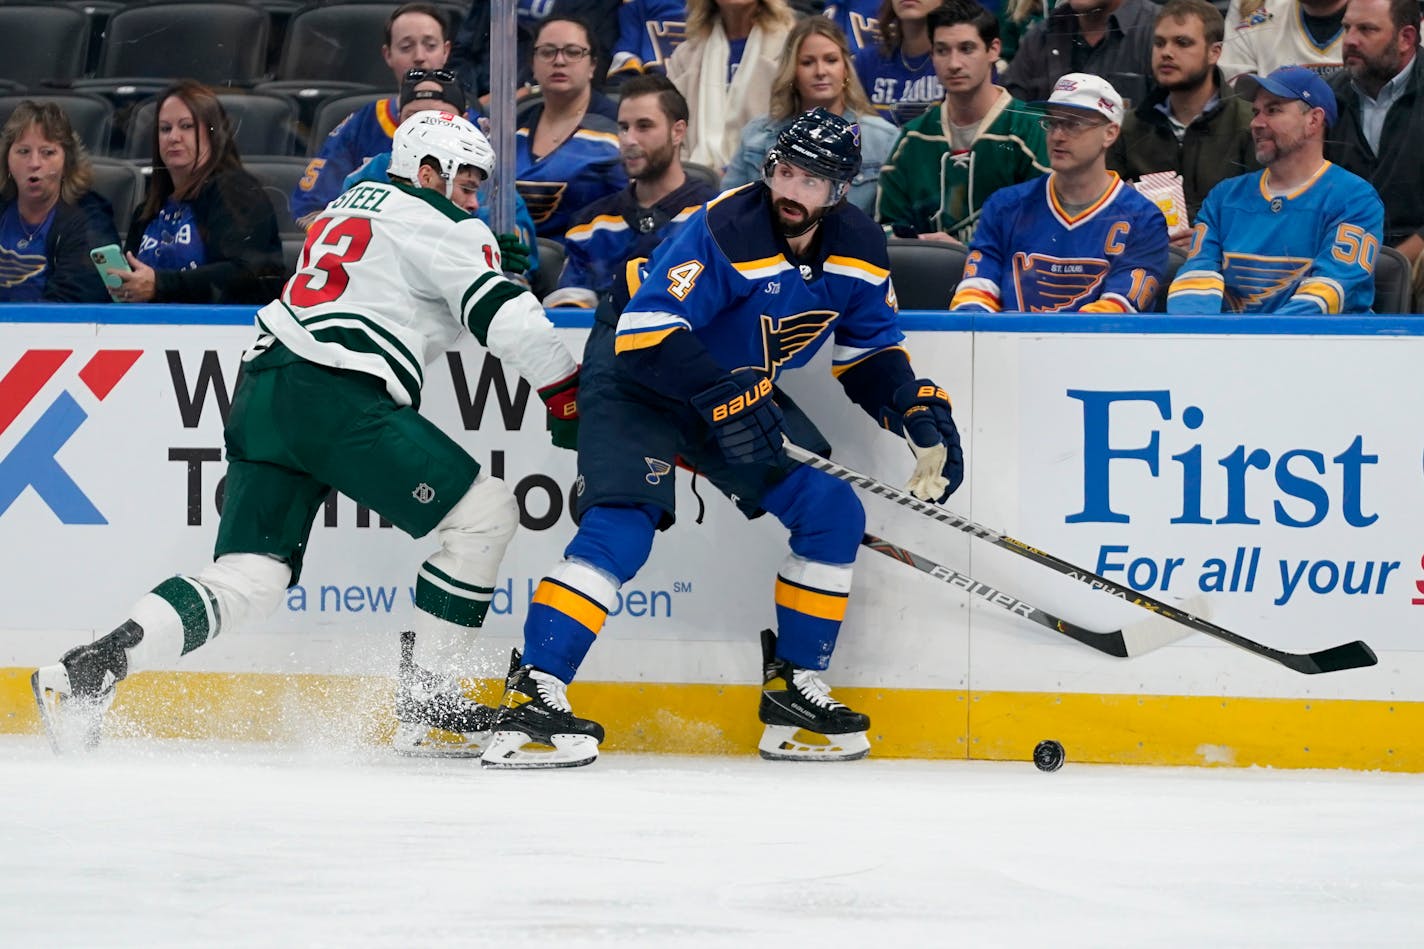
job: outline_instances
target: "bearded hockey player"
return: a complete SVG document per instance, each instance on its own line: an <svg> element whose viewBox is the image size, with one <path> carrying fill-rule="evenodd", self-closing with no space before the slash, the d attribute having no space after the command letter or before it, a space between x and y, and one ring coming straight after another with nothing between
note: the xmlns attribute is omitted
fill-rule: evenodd
<svg viewBox="0 0 1424 949"><path fill-rule="evenodd" d="M777 632L763 632L762 756L773 759L846 760L867 755L869 718L836 701L821 677L831 660L851 589L852 567L863 533L864 512L850 485L785 458L783 438L825 453L830 448L808 417L773 384L782 372L805 365L825 342L833 340L833 370L849 396L879 423L906 437L917 461L908 489L925 500L943 501L964 477L960 442L946 391L912 371L900 331L882 230L844 197L861 164L858 128L819 108L798 118L781 134L764 162L764 180L728 192L697 212L642 270L630 263L622 286L601 307L585 350L576 537L536 590L525 627L525 651L511 673L495 730L481 763L488 767L570 767L593 762L605 733L600 724L574 715L565 693L623 586L646 563L656 532L675 520L674 464L679 458L733 500L748 518L769 512L790 530L790 549L774 582Z"/></svg>
<svg viewBox="0 0 1424 949"><path fill-rule="evenodd" d="M286 589L297 582L314 517L333 487L416 538L435 531L440 547L417 570L415 631L403 636L396 700L397 750L414 754L478 755L494 711L467 699L447 662L483 623L502 556L518 525L517 506L508 487L418 412L424 368L467 332L537 388L549 410L554 443L572 448L576 436L578 367L533 296L501 275L499 247L488 228L451 202L455 189L474 187L491 172L496 158L484 136L463 117L426 111L409 119L395 131L389 183L361 183L334 200L311 225L297 270L277 299L258 311L258 339L246 354L225 434L229 469L213 564L195 575L170 577L144 596L111 634L72 650L31 677L40 713L56 752L94 746L118 683L137 669L165 668L218 635L276 610Z"/></svg>

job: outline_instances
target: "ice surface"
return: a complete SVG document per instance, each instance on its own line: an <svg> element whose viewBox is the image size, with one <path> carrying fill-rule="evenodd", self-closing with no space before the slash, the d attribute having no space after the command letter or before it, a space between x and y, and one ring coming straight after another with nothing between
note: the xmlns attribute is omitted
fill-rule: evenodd
<svg viewBox="0 0 1424 949"><path fill-rule="evenodd" d="M1025 763L877 761L842 764L779 764L746 759L608 755L589 768L559 772L485 773L472 762L401 760L378 750L115 741L85 759L54 759L41 738L0 737L0 946L162 947L757 946L1148 946L1424 946L1424 775L1106 767L1069 764L1057 774L1041 774Z"/></svg>

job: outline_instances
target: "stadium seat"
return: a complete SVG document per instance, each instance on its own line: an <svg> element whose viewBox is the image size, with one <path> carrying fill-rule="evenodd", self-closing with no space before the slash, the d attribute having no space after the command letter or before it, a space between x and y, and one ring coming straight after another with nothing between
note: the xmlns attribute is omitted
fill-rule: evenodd
<svg viewBox="0 0 1424 949"><path fill-rule="evenodd" d="M290 197L298 182L305 172L307 160L299 157L270 157L244 159L243 167L262 183L276 214L280 234L284 237L305 235L303 229L296 224L290 208Z"/></svg>
<svg viewBox="0 0 1424 949"><path fill-rule="evenodd" d="M84 65L78 75L92 75L98 64L104 36L109 19L127 4L124 0L63 0L63 6L78 10L84 14L89 25L88 31L87 50L84 57Z"/></svg>
<svg viewBox="0 0 1424 949"><path fill-rule="evenodd" d="M887 244L891 273L896 296L901 308L907 310L947 310L956 287L962 276L967 255L964 248L946 243L908 238L888 238Z"/></svg>
<svg viewBox="0 0 1424 949"><path fill-rule="evenodd" d="M685 161L681 164L688 177L694 180L701 181L720 191L721 187L721 177L716 170L708 166L694 162Z"/></svg>
<svg viewBox="0 0 1424 949"><path fill-rule="evenodd" d="M320 151L328 136L344 119L367 104L384 97L390 97L392 93L370 92L333 97L324 101L317 107L308 138L308 154L314 156Z"/></svg>
<svg viewBox="0 0 1424 949"><path fill-rule="evenodd" d="M290 274L296 270L301 252L305 242L305 235L300 236L283 236L281 240L283 251L285 273Z"/></svg>
<svg viewBox="0 0 1424 949"><path fill-rule="evenodd" d="M1409 314L1413 311L1412 270L1411 262L1402 253L1390 246L1381 246L1376 260L1374 276L1375 286L1375 299L1372 309L1376 314Z"/></svg>
<svg viewBox="0 0 1424 949"><path fill-rule="evenodd" d="M38 87L47 80L61 86L84 74L88 49L90 26L89 18L81 11L67 5L0 5L0 77L25 87Z"/></svg>
<svg viewBox="0 0 1424 949"><path fill-rule="evenodd" d="M234 2L178 2L128 6L114 14L109 21L95 79L85 82L113 84L128 79L157 79L188 78L215 85L251 84L264 74L269 23L267 12L251 4Z"/></svg>
<svg viewBox="0 0 1424 949"><path fill-rule="evenodd" d="M19 103L28 99L38 102L54 102L64 110L80 139L93 156L107 154L114 113L113 106L102 97L84 94L48 93L41 94L17 95L0 97L0 124L7 120Z"/></svg>
<svg viewBox="0 0 1424 949"><path fill-rule="evenodd" d="M1188 255L1185 250L1173 246L1169 248L1169 261L1152 308L1150 312L1165 313L1168 291L1180 268L1186 261Z"/></svg>
<svg viewBox="0 0 1424 949"><path fill-rule="evenodd" d="M563 267L565 254L563 245L551 238L537 237L539 261L539 267L531 284L531 289L537 299L541 300L556 288Z"/></svg>
<svg viewBox="0 0 1424 949"><path fill-rule="evenodd" d="M287 26L287 34L275 77L279 80L332 80L388 89L394 82L381 54L386 22L397 3L344 3L309 7L293 16Z"/></svg>
<svg viewBox="0 0 1424 949"><path fill-rule="evenodd" d="M136 164L120 159L100 157L92 159L93 171L92 190L107 199L113 207L116 227L121 237L125 234L134 212L144 199L146 190L146 183L142 173Z"/></svg>
<svg viewBox="0 0 1424 949"><path fill-rule="evenodd" d="M218 98L233 124L235 140L240 154L245 158L256 156L291 156L294 152L297 111L295 103L288 97L266 94L219 93ZM127 129L125 155L132 159L148 161L152 156L153 126L157 105L156 99L151 99L132 110Z"/></svg>

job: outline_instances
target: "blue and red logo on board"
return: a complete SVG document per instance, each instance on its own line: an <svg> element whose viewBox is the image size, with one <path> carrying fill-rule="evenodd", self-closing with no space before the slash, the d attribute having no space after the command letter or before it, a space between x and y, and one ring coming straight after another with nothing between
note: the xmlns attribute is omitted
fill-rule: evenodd
<svg viewBox="0 0 1424 949"><path fill-rule="evenodd" d="M26 489L32 489L64 524L107 524L107 520L56 457L89 416L66 385L0 460L0 517L5 513ZM99 400L104 401L142 355L142 350L100 349L80 365L71 359L76 352L64 349L37 349L26 351L0 380L0 439L4 437L18 417L45 392L66 365L79 365L74 378Z"/></svg>

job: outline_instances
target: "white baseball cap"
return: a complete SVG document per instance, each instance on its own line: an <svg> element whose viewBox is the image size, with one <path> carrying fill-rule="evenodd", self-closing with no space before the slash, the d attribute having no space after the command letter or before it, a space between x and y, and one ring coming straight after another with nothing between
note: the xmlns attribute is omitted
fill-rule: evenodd
<svg viewBox="0 0 1424 949"><path fill-rule="evenodd" d="M1124 113L1122 98L1108 81L1099 76L1083 73L1068 73L1059 78L1047 100L1031 103L1039 107L1058 106L1093 112L1107 118L1111 123L1121 125Z"/></svg>

